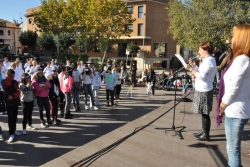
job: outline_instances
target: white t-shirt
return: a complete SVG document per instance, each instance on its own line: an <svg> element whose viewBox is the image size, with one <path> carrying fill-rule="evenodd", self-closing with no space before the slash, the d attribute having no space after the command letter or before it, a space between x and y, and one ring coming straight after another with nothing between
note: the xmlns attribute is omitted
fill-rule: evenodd
<svg viewBox="0 0 250 167"><path fill-rule="evenodd" d="M78 66L77 70L78 70L81 75L82 69L83 71L84 66Z"/></svg>
<svg viewBox="0 0 250 167"><path fill-rule="evenodd" d="M1 69L2 79L5 79L6 77L7 68L4 66L3 65Z"/></svg>
<svg viewBox="0 0 250 167"><path fill-rule="evenodd" d="M52 67L45 67L43 71L45 74L44 74L47 79L49 75L52 71Z"/></svg>
<svg viewBox="0 0 250 167"><path fill-rule="evenodd" d="M248 119L250 118L250 91L249 87L250 83L250 60L248 56L244 55L238 55L234 60L230 67L226 72L224 76L224 86L225 84L224 94L222 100L227 106L225 109L225 114L226 116L231 118Z"/></svg>
<svg viewBox="0 0 250 167"><path fill-rule="evenodd" d="M7 62L4 61L3 64L6 68L7 69L9 69L11 64L10 63L9 61Z"/></svg>
<svg viewBox="0 0 250 167"><path fill-rule="evenodd" d="M24 66L24 70L25 69L31 65L27 62L26 62Z"/></svg>
<svg viewBox="0 0 250 167"><path fill-rule="evenodd" d="M194 70L196 71L195 90L201 92L207 92L213 89L213 83L216 72L217 71L215 58L211 56L208 57L207 56L201 64L200 64L199 68L195 68Z"/></svg>

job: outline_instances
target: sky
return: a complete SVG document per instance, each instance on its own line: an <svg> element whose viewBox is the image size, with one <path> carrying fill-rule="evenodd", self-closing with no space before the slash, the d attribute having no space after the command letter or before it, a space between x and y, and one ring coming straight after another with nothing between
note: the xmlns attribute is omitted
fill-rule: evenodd
<svg viewBox="0 0 250 167"><path fill-rule="evenodd" d="M31 8L42 5L41 4L41 0L0 0L0 18L8 21L13 22L13 19L17 20L19 24L21 21L20 17L21 17L23 22L26 22L26 19L24 15L26 14L26 10L30 8ZM26 23L24 23L23 28L26 29Z"/></svg>

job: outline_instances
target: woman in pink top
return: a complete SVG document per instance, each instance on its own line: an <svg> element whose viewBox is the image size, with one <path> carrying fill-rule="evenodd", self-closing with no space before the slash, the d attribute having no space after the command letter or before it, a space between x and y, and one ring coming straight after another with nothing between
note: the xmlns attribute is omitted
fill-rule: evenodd
<svg viewBox="0 0 250 167"><path fill-rule="evenodd" d="M43 128L46 127L45 121L43 117L43 107L44 107L46 111L47 123L49 125L53 124L50 118L50 106L49 99L48 94L49 96L49 90L48 90L51 86L50 82L47 80L43 74L43 73L42 69L39 69L38 72L37 72L34 74L32 84L37 101L37 103L40 115L41 125Z"/></svg>
<svg viewBox="0 0 250 167"><path fill-rule="evenodd" d="M74 80L72 76L72 68L67 66L66 68L66 72L63 74L65 75L60 77L64 77L60 79L60 83L61 91L64 93L65 97L65 108L64 112L65 114L64 118L67 119L72 119L72 115L73 116L70 112L71 96L73 90L73 86Z"/></svg>

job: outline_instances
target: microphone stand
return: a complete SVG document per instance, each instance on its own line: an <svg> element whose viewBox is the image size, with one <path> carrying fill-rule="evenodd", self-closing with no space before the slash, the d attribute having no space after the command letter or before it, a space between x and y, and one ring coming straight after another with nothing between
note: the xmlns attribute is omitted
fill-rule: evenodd
<svg viewBox="0 0 250 167"><path fill-rule="evenodd" d="M175 136L178 135L180 139L183 139L183 137L181 133L182 130L186 128L185 126L181 126L177 127L175 125L175 119L176 103L176 97L177 87L177 83L176 81L175 86L174 102L173 115L173 120L172 127L170 128L158 127L154 129L161 130L165 130L165 133L169 131L173 131L175 132ZM182 68L178 70L173 73L173 78L175 78L177 80L178 73L182 70L186 68L184 67L182 67ZM178 129L180 130L177 130Z"/></svg>

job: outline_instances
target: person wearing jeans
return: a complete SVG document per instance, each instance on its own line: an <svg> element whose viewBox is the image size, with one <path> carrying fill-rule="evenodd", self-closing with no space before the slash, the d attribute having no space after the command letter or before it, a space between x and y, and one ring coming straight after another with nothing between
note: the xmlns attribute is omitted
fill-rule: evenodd
<svg viewBox="0 0 250 167"><path fill-rule="evenodd" d="M6 79L2 80L2 85L5 92L5 97L7 112L8 116L8 120L9 132L10 137L8 141L10 143L14 141L14 135L20 135L20 133L16 131L16 127L18 110L18 106L20 102L20 92L17 81L14 80L15 75L15 71L13 69L9 69L8 71L7 69L7 75Z"/></svg>
<svg viewBox="0 0 250 167"><path fill-rule="evenodd" d="M38 107L40 116L41 127L45 128L46 126L45 121L43 115L43 108L45 108L46 113L47 123L48 125L52 125L52 121L50 118L50 111L49 94L49 89L51 86L50 82L47 80L43 74L43 73L42 69L38 69L38 72L35 73L33 77L32 84L34 91L34 93L36 97Z"/></svg>
<svg viewBox="0 0 250 167"><path fill-rule="evenodd" d="M228 166L233 167L238 167L242 166L241 161L241 146L242 134L245 126L249 120L250 116L250 91L249 87L250 83L250 44L250 24L243 24L241 25L234 26L233 31L231 43L232 48L233 52L233 60L230 66L221 79L224 83L222 89L224 88L222 99L219 105L219 115L222 117L225 112L225 121L226 145L228 157Z"/></svg>
<svg viewBox="0 0 250 167"><path fill-rule="evenodd" d="M75 108L75 111L80 111L80 102L79 104L80 96L79 98L81 89L80 83L81 83L80 73L77 69L77 64L75 63L72 64L73 69L72 76L74 80L73 89L73 104Z"/></svg>
<svg viewBox="0 0 250 167"><path fill-rule="evenodd" d="M72 101L71 96L73 89L74 80L72 76L72 68L68 66L66 68L66 73L65 71L64 76L60 76L63 77L62 82L62 86L61 90L65 96L65 108L64 112L65 114L64 118L67 119L72 119L72 115L73 116L70 112L70 109L71 99Z"/></svg>
<svg viewBox="0 0 250 167"><path fill-rule="evenodd" d="M90 96L92 105L91 103L90 107L93 107L94 110L98 110L99 109L95 106L95 102L93 97L93 93L91 85L93 77L92 70L91 72L90 68L86 67L83 70L82 75L81 75L83 83L83 87L85 94L85 109L89 109L87 102L88 98L88 93Z"/></svg>
<svg viewBox="0 0 250 167"><path fill-rule="evenodd" d="M95 103L96 105L100 105L99 100L99 90L101 87L101 78L99 73L96 67L94 67L94 76L92 80L93 91L95 99Z"/></svg>

